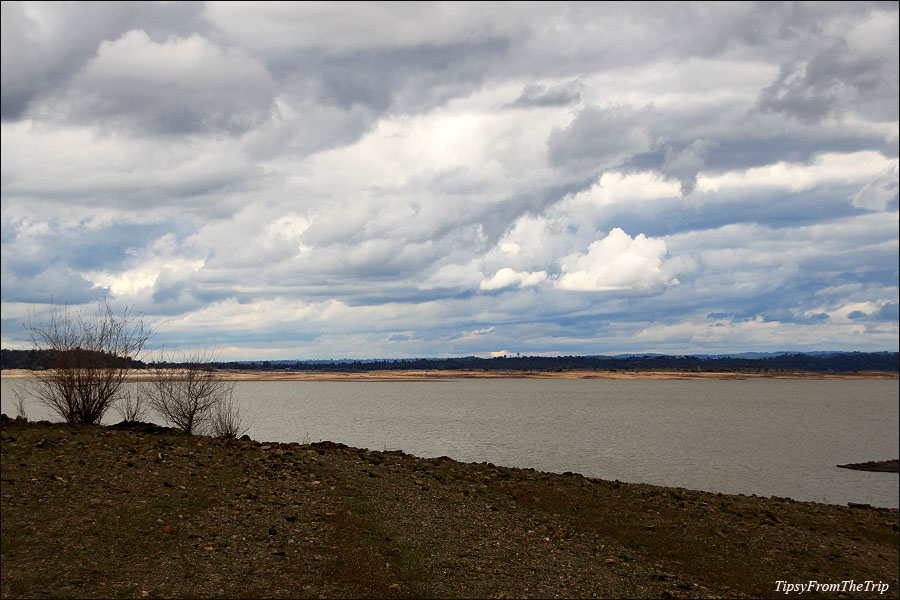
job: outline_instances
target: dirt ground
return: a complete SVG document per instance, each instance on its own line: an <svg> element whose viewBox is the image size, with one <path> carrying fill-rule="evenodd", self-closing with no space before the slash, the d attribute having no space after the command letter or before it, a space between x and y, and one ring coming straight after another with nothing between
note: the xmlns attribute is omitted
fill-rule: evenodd
<svg viewBox="0 0 900 600"><path fill-rule="evenodd" d="M829 505L588 479L576 474L556 474L350 448L329 442L307 445L218 440L184 435L149 425L129 429L6 421L2 427L2 566L0 597L248 598L349 597L784 597L783 585L809 582L887 585L885 593L851 591L805 594L801 597L898 597L898 510Z"/></svg>

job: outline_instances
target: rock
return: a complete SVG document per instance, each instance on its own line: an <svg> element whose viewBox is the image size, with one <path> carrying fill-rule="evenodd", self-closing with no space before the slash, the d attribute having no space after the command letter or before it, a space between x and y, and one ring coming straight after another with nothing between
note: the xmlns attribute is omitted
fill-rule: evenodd
<svg viewBox="0 0 900 600"><path fill-rule="evenodd" d="M137 421L123 421L108 427L111 429L116 430L129 430L142 433L160 434L165 433L180 433L173 428L161 426L153 423Z"/></svg>

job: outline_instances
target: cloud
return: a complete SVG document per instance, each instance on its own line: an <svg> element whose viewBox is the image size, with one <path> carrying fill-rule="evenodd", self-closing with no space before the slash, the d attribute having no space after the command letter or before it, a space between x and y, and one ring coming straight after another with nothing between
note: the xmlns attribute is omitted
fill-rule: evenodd
<svg viewBox="0 0 900 600"><path fill-rule="evenodd" d="M600 292L609 291L658 292L666 285L677 283L675 279L663 280L662 263L667 253L665 241L659 239L647 238L642 233L632 238L620 228L613 228L605 238L592 242L586 254L572 255L565 258L562 264L563 273L556 283L557 287L567 290Z"/></svg>
<svg viewBox="0 0 900 600"><path fill-rule="evenodd" d="M623 106L601 107L589 106L580 111L566 128L555 130L548 139L548 153L551 164L599 173L608 168L615 167L632 155L649 150L652 146L652 141L646 124L655 109L649 105L639 109Z"/></svg>
<svg viewBox="0 0 900 600"><path fill-rule="evenodd" d="M479 285L479 283L484 277L481 271L479 271L476 261L472 261L466 265L450 264L441 266L433 273L432 273L422 285L422 289L447 288L458 288L471 289Z"/></svg>
<svg viewBox="0 0 900 600"><path fill-rule="evenodd" d="M100 300L109 295L111 290L102 286L96 285L77 272L60 263L53 263L42 268L39 272L27 277L23 277L4 268L2 275L2 293L4 302L17 302L43 304L53 303L79 305Z"/></svg>
<svg viewBox="0 0 900 600"><path fill-rule="evenodd" d="M664 162L660 170L664 175L676 178L681 182L681 196L690 195L696 186L698 174L705 164L705 156L709 151L711 144L706 140L695 140L690 145L679 152L670 147L667 149Z"/></svg>
<svg viewBox="0 0 900 600"><path fill-rule="evenodd" d="M848 111L866 105L866 115L887 122L896 118L898 104L895 91L898 81L896 57L881 54L876 45L865 48L860 46L871 44L871 40L856 39L857 44L851 44L845 39L839 39L819 50L807 60L798 59L782 64L777 79L760 92L758 103L759 110L784 113L805 123L815 124L832 115L841 116ZM896 22L892 28L886 20L872 27L871 23L862 25L869 35L879 36L886 41L897 35ZM853 40L853 31L848 37Z"/></svg>
<svg viewBox="0 0 900 600"><path fill-rule="evenodd" d="M566 106L578 103L581 99L581 82L574 81L550 87L538 84L528 85L524 87L519 97L507 106L513 108L546 107L553 107Z"/></svg>
<svg viewBox="0 0 900 600"><path fill-rule="evenodd" d="M898 167L896 161L891 169L886 169L874 177L849 198L854 207L876 211L886 211L890 205L898 196Z"/></svg>
<svg viewBox="0 0 900 600"><path fill-rule="evenodd" d="M900 320L900 305L896 302L886 302L874 315L875 317L895 324Z"/></svg>
<svg viewBox="0 0 900 600"><path fill-rule="evenodd" d="M4 122L43 112L47 104L65 93L73 78L96 53L102 41L117 38L129 30L139 27L154 37L185 36L206 29L200 14L201 6L196 3L74 3L49 5L39 2L4 2L2 6L2 113Z"/></svg>
<svg viewBox="0 0 900 600"><path fill-rule="evenodd" d="M205 216L227 212L243 203L231 194L260 179L261 169L249 161L240 148L219 139L196 139L186 143L175 143L152 136L135 140L125 134L99 131L83 124L49 128L31 120L1 125L4 142L3 169L8 175L4 181L4 208L54 204L49 213L56 218L72 208L76 214L73 218L79 221L85 217L85 210L77 208L74 201L92 211L105 208L104 219L113 212L128 213L126 219L142 222L166 219L171 213L153 211L175 206ZM101 213L88 212L93 219Z"/></svg>
<svg viewBox="0 0 900 600"><path fill-rule="evenodd" d="M102 41L94 58L74 80L74 100L83 116L99 120L123 120L156 133L190 133L209 131L243 132L267 119L272 99L273 83L265 67L240 49L222 50L200 35L194 34L186 38L172 37L161 43L154 42L143 30L131 30L115 41Z"/></svg>
<svg viewBox="0 0 900 600"><path fill-rule="evenodd" d="M208 2L205 7L205 16L222 31L248 46L265 49L324 47L340 52L387 47L405 47L450 43L465 39L476 41L480 38L497 36L501 31L516 28L516 20L504 7L487 5L447 4L437 5L358 3L350 11L339 5L299 3L262 2L256 4L228 2Z"/></svg>
<svg viewBox="0 0 900 600"><path fill-rule="evenodd" d="M479 289L486 291L491 291L506 288L515 285L519 287L527 287L539 284L547 279L547 272L541 271L532 273L526 272L518 272L508 268L502 268L495 273L492 277L483 279L479 285Z"/></svg>

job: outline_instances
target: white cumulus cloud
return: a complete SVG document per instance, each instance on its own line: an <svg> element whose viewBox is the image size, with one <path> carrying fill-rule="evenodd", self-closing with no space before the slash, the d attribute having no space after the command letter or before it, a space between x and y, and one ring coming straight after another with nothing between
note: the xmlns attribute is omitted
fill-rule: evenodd
<svg viewBox="0 0 900 600"><path fill-rule="evenodd" d="M648 292L661 290L667 283L662 267L667 252L666 243L662 239L649 238L642 234L632 238L620 228L613 228L606 238L592 242L586 254L574 254L565 258L562 263L563 273L556 282L556 286L563 289L581 291L610 291L627 290Z"/></svg>

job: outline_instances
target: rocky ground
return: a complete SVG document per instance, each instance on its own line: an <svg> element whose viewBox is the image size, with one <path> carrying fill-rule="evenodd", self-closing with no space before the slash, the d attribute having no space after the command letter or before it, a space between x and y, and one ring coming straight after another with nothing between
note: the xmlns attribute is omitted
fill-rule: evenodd
<svg viewBox="0 0 900 600"><path fill-rule="evenodd" d="M883 597L898 597L898 511L708 493L458 462L446 458L422 459L396 452L374 452L328 443L305 445L216 440L182 435L155 427L110 428L7 421L2 426L2 597L665 597L778 597L777 582L882 582L890 585ZM835 592L829 596L872 597L871 593Z"/></svg>

